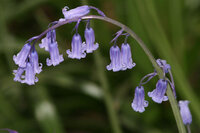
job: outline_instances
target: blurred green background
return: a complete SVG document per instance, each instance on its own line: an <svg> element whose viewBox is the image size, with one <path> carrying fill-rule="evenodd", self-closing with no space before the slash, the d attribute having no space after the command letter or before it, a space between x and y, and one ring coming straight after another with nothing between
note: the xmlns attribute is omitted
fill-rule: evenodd
<svg viewBox="0 0 200 133"><path fill-rule="evenodd" d="M85 58L80 60L73 60L68 58L65 52L70 46L70 42L73 34L72 30L75 24L68 24L57 29L57 39L60 51L64 55L65 61L56 67L47 67L45 62L49 54L37 46L36 48L39 54L39 59L43 64L43 71L38 75L39 81L36 85L32 86L14 82L12 71L17 68L12 59L13 55L19 52L27 39L39 34L46 29L49 23L63 17L62 12L62 8L67 5L72 8L88 3L102 10L106 15L123 23L131 28L139 35L156 58L166 59L171 65L175 81L178 100L183 100L187 99L192 102L189 104L193 117L193 122L191 126L192 132L196 133L200 132L200 100L199 96L200 88L200 0L87 0L17 0L0 0L0 106L0 128L7 128L14 129L21 133L107 133L114 132L112 124L117 125L117 128L125 133L174 133L178 132L169 101L162 104L155 104L147 95L146 98L150 103L145 112L141 114L133 111L131 105L134 95L134 88L138 85L141 78L154 70L147 57L137 43L137 42L129 38L128 42L131 44L133 60L137 63L136 67L131 70L116 73L106 70L106 66L110 63L109 55L110 41L113 37L113 35L119 28L99 20L93 20L92 24L95 31L96 40L100 45L99 49ZM155 88L155 84L158 79L157 77L144 86L146 92L151 91ZM85 23L80 23L79 32L83 38ZM123 38L118 41L119 46L123 40ZM93 10L91 14L97 14ZM116 122L115 115L117 116Z"/></svg>

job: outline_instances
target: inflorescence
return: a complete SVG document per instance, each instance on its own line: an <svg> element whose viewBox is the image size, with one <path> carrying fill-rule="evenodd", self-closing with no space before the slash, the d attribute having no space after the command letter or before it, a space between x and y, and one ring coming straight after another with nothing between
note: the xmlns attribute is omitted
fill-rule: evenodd
<svg viewBox="0 0 200 133"><path fill-rule="evenodd" d="M98 49L99 44L95 42L95 36L94 31L92 27L90 27L90 19L88 19L86 23L86 27L84 32L85 42L82 42L81 36L78 32L78 27L81 21L81 18L89 13L92 8L97 11L99 15L105 17L104 13L95 7L85 5L70 10L66 5L62 10L64 17L56 21L51 23L50 25L55 25L64 22L64 21L77 22L75 28L76 31L72 38L71 49L66 50L68 57L74 59L78 59L85 58L87 53L91 53ZM35 75L40 73L42 70L42 65L39 61L39 57L35 48L35 43L43 36L39 35L41 36L36 36L29 39L18 54L13 56L13 59L16 65L18 65L18 69L14 71L14 81L16 81L30 85L34 85L39 80ZM112 70L113 72L122 71L129 69L131 69L137 65L132 60L131 46L126 42L130 34L126 33L125 34L123 28L116 33L114 39L110 42L114 44L110 49L110 57L111 63L106 66L107 70ZM170 85L172 89L174 95L176 99L175 87L173 77L171 71L171 67L165 60L157 59L156 61L158 66L162 69L163 73L163 78L159 79L156 85L156 87L152 92L148 92L148 96L152 98L153 101L157 103L161 103L168 100L168 97L164 94L166 94L167 86ZM50 58L47 58L46 61L47 66L56 66L64 61L63 55L59 53L58 44L56 40L56 29L50 27L46 35L41 41L39 45L40 48L44 48L50 54ZM154 72L146 75L141 80L139 84L135 89L135 93L133 101L131 105L134 111L142 113L148 105L148 101L145 100L145 92L143 86L147 83L154 77L158 75L155 69ZM182 117L184 124L190 124L192 118L188 106L189 101L180 101L179 104ZM124 43L122 43L121 48L117 45L117 39L121 36L125 36ZM170 79L165 75L169 74Z"/></svg>
<svg viewBox="0 0 200 133"><path fill-rule="evenodd" d="M74 59L78 59L85 58L87 53L91 53L98 49L99 44L95 42L95 36L94 31L92 27L90 27L90 20L87 21L85 30L84 32L85 42L83 42L79 33L78 32L78 27L81 21L81 17L88 14L90 11L90 9L95 9L100 15L104 17L105 15L103 12L96 8L91 6L81 6L67 11L68 7L64 7L62 11L64 16L65 17L58 20L49 24L53 26L67 20L72 20L78 17L76 26L75 27L75 33L72 38L71 49L66 50L68 57ZM13 80L30 85L34 85L38 80L35 74L39 74L42 70L42 63L39 63L39 60L37 52L35 48L35 44L34 40L38 40L40 36L35 36L28 40L26 44L24 45L22 49L18 54L13 56L13 59L16 65L18 65L18 69L13 71L15 76ZM111 63L107 66L107 70L113 70L114 72L122 70L131 69L136 65L132 60L131 48L127 41L129 34L123 33L123 29L122 29L116 33L116 37L110 42L114 42L114 45L110 49L110 57ZM46 61L47 66L52 66L50 65L56 66L60 64L60 63L64 61L63 55L59 53L58 44L56 40L56 29L52 29L47 32L45 37L41 41L39 45L40 48L44 48L50 54L50 58L47 58ZM126 36L124 43L121 46L121 50L116 44L118 37L123 35Z"/></svg>

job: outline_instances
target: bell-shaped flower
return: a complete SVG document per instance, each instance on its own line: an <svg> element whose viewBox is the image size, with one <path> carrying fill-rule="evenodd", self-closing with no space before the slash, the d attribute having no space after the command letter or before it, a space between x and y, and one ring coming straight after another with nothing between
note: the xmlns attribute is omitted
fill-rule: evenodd
<svg viewBox="0 0 200 133"><path fill-rule="evenodd" d="M134 98L132 104L131 105L134 111L135 109L136 112L140 112L141 113L145 111L145 107L149 106L148 105L148 101L145 100L145 95L143 86L139 86L141 87L136 87L135 92Z"/></svg>
<svg viewBox="0 0 200 133"><path fill-rule="evenodd" d="M19 67L18 69L13 71L14 75L15 75L14 80L15 81L21 82L21 78L25 77L21 74L23 74L25 70L25 68Z"/></svg>
<svg viewBox="0 0 200 133"><path fill-rule="evenodd" d="M166 97L165 95L167 87L167 83L168 84L166 80L162 79L161 79L157 82L156 86L156 90L155 88L152 92L148 92L148 96L153 98L152 99L152 100L157 103L162 103L162 101L167 101L168 99L167 95Z"/></svg>
<svg viewBox="0 0 200 133"><path fill-rule="evenodd" d="M46 35L46 37L42 39L40 45L39 43L40 48L45 48L45 51L49 51L49 45L51 42L55 42L56 40L56 32L54 28L53 30L49 31Z"/></svg>
<svg viewBox="0 0 200 133"><path fill-rule="evenodd" d="M22 49L18 54L13 56L13 59L15 63L16 64L20 67L26 67L26 61L30 52L31 48L31 45L28 43L24 45Z"/></svg>
<svg viewBox="0 0 200 133"><path fill-rule="evenodd" d="M31 62L27 62L27 65L25 69L25 78L24 76L25 79L21 81L21 83L25 83L29 85L34 85L36 81L37 82L38 82L38 78L36 76L35 78L34 68Z"/></svg>
<svg viewBox="0 0 200 133"><path fill-rule="evenodd" d="M186 101L179 101L180 113L184 124L187 125L191 124L192 122L192 117L189 107L188 108L189 101L185 100Z"/></svg>
<svg viewBox="0 0 200 133"><path fill-rule="evenodd" d="M49 46L50 60L48 57L46 60L47 66L51 66L51 65L55 66L59 64L64 61L63 55L61 54L60 56L59 52L58 45L56 41L55 42L51 42L49 45Z"/></svg>
<svg viewBox="0 0 200 133"><path fill-rule="evenodd" d="M165 73L168 73L168 70L172 69L170 68L172 67L168 64L167 64L166 60L157 59L156 61L159 66L164 69Z"/></svg>
<svg viewBox="0 0 200 133"><path fill-rule="evenodd" d="M67 53L69 58L75 59L79 59L84 58L86 57L86 53L84 52L85 50L85 45L83 45L81 38L81 36L77 33L73 36L71 44L71 52L69 48L66 52Z"/></svg>
<svg viewBox="0 0 200 133"><path fill-rule="evenodd" d="M91 53L99 47L99 44L98 43L94 44L95 42L95 36L94 31L91 27L87 28L86 26L85 32L84 36L85 35L86 44L84 43L86 46L86 51L87 53Z"/></svg>
<svg viewBox="0 0 200 133"><path fill-rule="evenodd" d="M31 52L30 56L30 60L33 65L34 69L34 73L35 73L39 74L42 70L42 63L38 63L38 55L36 50L35 49L34 47L33 50Z"/></svg>
<svg viewBox="0 0 200 133"><path fill-rule="evenodd" d="M113 72L116 72L121 70L122 68L121 59L121 55L120 48L117 46L112 46L110 49L110 58L111 62L108 66L107 64L107 70L113 70Z"/></svg>
<svg viewBox="0 0 200 133"><path fill-rule="evenodd" d="M122 70L131 69L137 64L133 63L132 58L131 49L128 43L123 44L125 43L123 43L121 47L121 56L122 60L121 58L122 64Z"/></svg>

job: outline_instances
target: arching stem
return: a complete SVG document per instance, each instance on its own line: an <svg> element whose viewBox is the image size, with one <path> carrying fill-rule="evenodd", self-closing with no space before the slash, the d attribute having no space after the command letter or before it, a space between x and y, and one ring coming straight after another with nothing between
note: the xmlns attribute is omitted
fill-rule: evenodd
<svg viewBox="0 0 200 133"><path fill-rule="evenodd" d="M157 65L156 61L153 56L149 50L146 46L144 42L142 41L140 37L139 37L129 28L123 24L117 21L107 17L98 16L94 15L87 15L89 16L85 16L77 18L76 18L69 20L62 21L55 25L49 28L38 36L37 37L33 43L34 46L38 40L42 38L47 32L51 30L59 27L68 23L75 22L79 20L80 18L83 19L97 19L105 21L115 25L121 28L126 32L130 34L131 37L135 39L144 51L145 53L148 57L152 64L156 70L157 73L160 78L163 78L163 72L161 68ZM167 90L167 95L169 99L170 104L172 108L176 122L179 132L180 133L186 133L186 130L181 117L177 102L174 96L171 88L170 85L168 85Z"/></svg>

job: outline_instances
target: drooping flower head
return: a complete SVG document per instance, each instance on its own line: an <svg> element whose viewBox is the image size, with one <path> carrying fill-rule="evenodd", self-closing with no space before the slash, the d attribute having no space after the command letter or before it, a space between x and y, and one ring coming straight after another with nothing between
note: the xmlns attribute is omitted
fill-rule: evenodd
<svg viewBox="0 0 200 133"><path fill-rule="evenodd" d="M86 47L86 51L87 53L91 53L99 47L99 44L98 43L94 44L95 42L95 37L94 30L90 27L86 27L85 32Z"/></svg>
<svg viewBox="0 0 200 133"><path fill-rule="evenodd" d="M170 68L172 67L168 64L167 64L166 60L157 59L156 61L159 66L164 69L165 73L168 73L168 70L172 69Z"/></svg>
<svg viewBox="0 0 200 133"><path fill-rule="evenodd" d="M26 61L30 52L31 48L31 45L28 43L26 43L23 47L21 51L16 55L13 56L13 59L15 63L16 64L20 67L26 67Z"/></svg>
<svg viewBox="0 0 200 133"><path fill-rule="evenodd" d="M50 59L48 58L46 59L47 65L47 66L51 66L51 65L55 66L59 64L64 61L63 55L61 54L60 56L59 52L58 45L56 41L56 33L54 29L51 33L50 31L51 34L49 39L50 41L48 46L49 46Z"/></svg>
<svg viewBox="0 0 200 133"><path fill-rule="evenodd" d="M180 113L184 124L187 125L191 124L192 122L192 117L189 107L188 108L189 101L185 100L186 101L179 101L179 103Z"/></svg>
<svg viewBox="0 0 200 133"><path fill-rule="evenodd" d="M86 53L83 51L85 51L85 47L82 42L81 37L77 32L76 35L75 33L72 39L71 46L71 52L69 49L65 52L67 53L69 58L75 59L79 59L84 58L86 57Z"/></svg>
<svg viewBox="0 0 200 133"><path fill-rule="evenodd" d="M121 55L120 48L117 46L112 46L110 49L110 58L111 62L108 66L107 64L107 70L113 70L113 72L116 72L121 70L122 68L121 59Z"/></svg>
<svg viewBox="0 0 200 133"><path fill-rule="evenodd" d="M132 58L131 49L128 43L123 43L121 47L121 51L122 65L122 70L131 69L137 64L133 63Z"/></svg>
<svg viewBox="0 0 200 133"><path fill-rule="evenodd" d="M156 85L156 90L155 88L152 92L148 92L148 96L153 98L152 99L152 100L157 103L162 103L162 101L167 101L168 99L167 95L166 97L165 95L167 87L167 83L168 84L166 80L162 79L158 80L158 81Z"/></svg>
<svg viewBox="0 0 200 133"><path fill-rule="evenodd" d="M145 100L145 98L144 87L142 86L138 87L136 87L135 91L135 95L133 101L131 105L134 111L135 109L136 112L140 112L141 113L145 111L145 107L149 106L148 105L148 101Z"/></svg>
<svg viewBox="0 0 200 133"><path fill-rule="evenodd" d="M25 83L29 85L34 85L36 81L37 82L38 82L38 78L36 77L35 76L33 64L31 62L27 62L27 65L25 69L25 74L24 78L26 79L22 80L21 79L21 83Z"/></svg>
<svg viewBox="0 0 200 133"><path fill-rule="evenodd" d="M39 74L42 70L42 63L38 63L38 59L39 61L38 57L37 50L36 52L34 45L30 55L30 61L32 64L34 68L34 73L35 73Z"/></svg>

